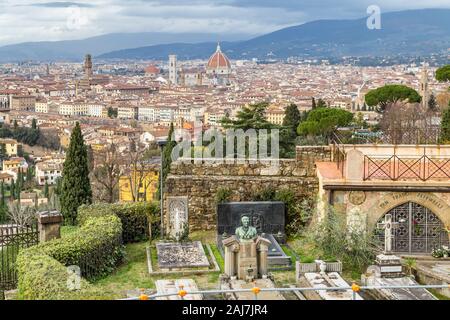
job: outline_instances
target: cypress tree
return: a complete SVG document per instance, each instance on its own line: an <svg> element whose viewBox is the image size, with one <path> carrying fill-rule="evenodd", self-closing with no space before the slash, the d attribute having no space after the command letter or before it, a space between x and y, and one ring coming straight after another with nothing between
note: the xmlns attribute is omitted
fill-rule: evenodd
<svg viewBox="0 0 450 320"><path fill-rule="evenodd" d="M22 171L23 170L19 169L17 178L17 182L15 186L15 197L16 199L20 199L20 194L22 190L23 182L23 177Z"/></svg>
<svg viewBox="0 0 450 320"><path fill-rule="evenodd" d="M438 109L438 105L435 97L432 93L431 95L428 102L428 109L433 112L437 111Z"/></svg>
<svg viewBox="0 0 450 320"><path fill-rule="evenodd" d="M298 126L301 120L301 115L299 110L298 109L297 105L293 104L291 104L286 108L285 113L285 117L283 121L283 126L286 127L290 127L293 131L295 133Z"/></svg>
<svg viewBox="0 0 450 320"><path fill-rule="evenodd" d="M314 97L312 97L312 109L314 109L318 106L316 106L316 102Z"/></svg>
<svg viewBox="0 0 450 320"><path fill-rule="evenodd" d="M171 123L170 128L168 135L168 140L166 145L163 149L162 155L163 159L162 168L163 179L163 183L164 183L170 171L170 168L172 160L172 151L173 149L176 145L176 141L172 140L174 129L173 123ZM161 178L160 180L159 178L157 194L156 192L157 199L160 199L161 193Z"/></svg>
<svg viewBox="0 0 450 320"><path fill-rule="evenodd" d="M15 199L15 193L16 195L15 186L15 182L13 178L10 186L10 197L13 199Z"/></svg>
<svg viewBox="0 0 450 320"><path fill-rule="evenodd" d="M73 225L76 223L77 211L78 207L84 204L90 204L92 201L92 192L89 178L89 174L87 150L84 141L79 123L77 122L71 136L69 147L66 155L66 159L64 165L60 199L61 203L61 210L66 224Z"/></svg>
<svg viewBox="0 0 450 320"><path fill-rule="evenodd" d="M296 104L291 104L286 108L285 112L285 116L283 122L283 128L280 134L280 151L281 157L286 158L291 158L295 157L295 141L297 137L297 128L301 121L301 115Z"/></svg>
<svg viewBox="0 0 450 320"><path fill-rule="evenodd" d="M5 199L5 195L4 184L5 183L1 182L0 189L1 196L0 203L0 223L2 223L6 222L7 218L7 207Z"/></svg>
<svg viewBox="0 0 450 320"><path fill-rule="evenodd" d="M47 180L45 183L44 190L44 194L45 198L47 198L48 200L49 196L49 188Z"/></svg>
<svg viewBox="0 0 450 320"><path fill-rule="evenodd" d="M322 99L320 98L317 103L317 108L323 108L327 107L327 106L326 102Z"/></svg>

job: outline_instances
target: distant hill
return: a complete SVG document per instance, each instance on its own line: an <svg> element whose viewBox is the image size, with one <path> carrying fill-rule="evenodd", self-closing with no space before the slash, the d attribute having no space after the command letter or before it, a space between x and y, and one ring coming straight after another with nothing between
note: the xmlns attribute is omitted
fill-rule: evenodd
<svg viewBox="0 0 450 320"><path fill-rule="evenodd" d="M425 55L441 52L450 48L450 9L425 9L382 13L382 28L378 30L369 30L366 25L367 18L352 20L319 20L287 28L246 41L223 43L223 50L232 58L286 58L291 56L308 57L328 57L357 56L381 56L402 54L413 55ZM168 53L176 53L181 59L208 58L214 50L216 43L201 42L197 44L185 43L163 44L138 48L115 51L100 55L98 58L109 59L167 59Z"/></svg>
<svg viewBox="0 0 450 320"><path fill-rule="evenodd" d="M29 60L42 61L79 61L83 59L85 54L89 53L96 56L109 52L123 49L164 44L178 42L192 43L208 41L215 42L219 40L229 40L233 41L247 39L242 35L229 35L202 33L190 33L176 34L147 32L145 33L117 33L98 36L82 40L75 40L44 42L30 42L11 45L0 47L0 62L12 62Z"/></svg>

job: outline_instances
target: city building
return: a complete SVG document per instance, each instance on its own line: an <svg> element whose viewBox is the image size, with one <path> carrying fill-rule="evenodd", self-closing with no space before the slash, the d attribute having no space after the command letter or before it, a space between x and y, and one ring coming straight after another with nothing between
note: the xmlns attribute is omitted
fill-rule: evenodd
<svg viewBox="0 0 450 320"><path fill-rule="evenodd" d="M119 184L119 201L124 202L136 202L138 198L140 201L153 201L155 198L155 194L157 190L159 176L159 172L158 168L150 168L142 172L138 172L134 171L128 176L124 176L120 177Z"/></svg>
<svg viewBox="0 0 450 320"><path fill-rule="evenodd" d="M206 71L207 75L212 79L213 84L224 85L229 84L229 79L231 72L231 64L228 58L221 50L220 44L218 44L216 51L209 59L207 64Z"/></svg>
<svg viewBox="0 0 450 320"><path fill-rule="evenodd" d="M5 145L5 149L6 153L9 157L17 156L18 154L19 145L17 141L13 139L0 139L0 145Z"/></svg>
<svg viewBox="0 0 450 320"><path fill-rule="evenodd" d="M57 163L50 161L43 161L45 162L40 162L36 164L36 170L35 174L37 183L42 187L47 182L48 185L55 185L58 178L62 177L63 164Z"/></svg>

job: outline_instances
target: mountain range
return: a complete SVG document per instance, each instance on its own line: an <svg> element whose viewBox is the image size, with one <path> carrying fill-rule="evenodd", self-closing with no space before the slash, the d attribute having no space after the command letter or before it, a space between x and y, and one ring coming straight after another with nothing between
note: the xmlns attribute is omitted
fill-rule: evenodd
<svg viewBox="0 0 450 320"><path fill-rule="evenodd" d="M254 58L287 58L292 56L305 57L377 56L400 55L426 55L442 52L450 48L450 9L424 9L386 13L381 15L381 29L370 30L367 26L367 18L351 20L319 20L296 26L290 27L245 41L222 43L222 49L233 59ZM165 59L169 53L175 53L182 59L207 58L214 50L216 43L205 43L191 44L176 43L168 45L159 45L115 51L98 56L104 59Z"/></svg>
<svg viewBox="0 0 450 320"><path fill-rule="evenodd" d="M81 60L85 53L90 53L99 59L125 59L166 60L169 54L177 54L180 59L206 59L215 51L217 40L221 39L221 49L234 59L266 58L310 57L377 56L402 55L416 56L447 52L450 48L450 9L423 9L384 13L381 16L381 29L370 30L367 26L367 18L348 20L318 20L286 28L247 40L244 35L180 34L174 35L153 33L141 34L114 34L75 41L45 42L27 43L0 47L0 61L16 60Z"/></svg>
<svg viewBox="0 0 450 320"><path fill-rule="evenodd" d="M246 39L244 35L236 34L191 33L171 33L149 32L141 33L115 33L92 37L80 40L51 41L39 42L29 42L9 45L0 47L0 62L14 62L31 60L38 61L79 61L83 59L85 54L89 53L96 56L113 51L124 49L155 45L168 44L182 40L185 44L209 41L216 43L220 39L233 41Z"/></svg>

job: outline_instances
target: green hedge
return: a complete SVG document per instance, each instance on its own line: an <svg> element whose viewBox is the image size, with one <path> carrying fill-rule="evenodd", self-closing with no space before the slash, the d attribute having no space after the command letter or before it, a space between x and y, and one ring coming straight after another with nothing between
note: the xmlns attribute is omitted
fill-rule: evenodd
<svg viewBox="0 0 450 320"><path fill-rule="evenodd" d="M81 290L72 291L68 289L67 284L68 273L66 267L56 260L42 252L35 250L24 250L19 255L17 260L18 280L18 298L25 300L86 300L101 299L101 294L95 291L91 285L84 279L81 280Z"/></svg>
<svg viewBox="0 0 450 320"><path fill-rule="evenodd" d="M123 247L121 239L122 229L120 219L113 215L98 217L93 217L86 219L78 231L72 233L63 238L58 239L29 248L20 251L16 263L18 274L18 285L19 297L23 299L46 299L50 300L59 299L85 299L100 298L101 295L95 292L86 280L82 280L82 289L78 291L70 291L67 286L68 272L66 266L80 266L83 277L89 279L95 279L106 275L113 271L123 256Z"/></svg>
<svg viewBox="0 0 450 320"><path fill-rule="evenodd" d="M157 202L152 203L138 203L116 204L98 204L81 206L78 210L78 222L81 224L90 217L96 216L94 217L109 215L113 214L119 217L122 223L123 232L122 236L124 243L130 243L148 240L149 236L149 217L152 222L152 236L154 237L158 236L159 224L155 223L155 222L159 221L159 207Z"/></svg>

